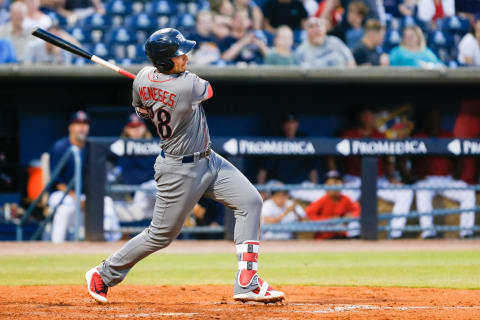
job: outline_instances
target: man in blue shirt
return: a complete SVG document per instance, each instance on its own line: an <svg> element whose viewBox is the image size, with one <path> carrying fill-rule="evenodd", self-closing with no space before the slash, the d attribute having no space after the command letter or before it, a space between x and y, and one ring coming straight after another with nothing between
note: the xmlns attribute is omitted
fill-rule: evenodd
<svg viewBox="0 0 480 320"><path fill-rule="evenodd" d="M77 111L72 115L70 124L68 128L69 135L57 141L52 148L50 152L50 170L54 171L64 154L73 146L77 146L80 150L82 165L82 175L86 167L85 146L86 140L90 127L90 120L87 114L83 111ZM63 201L58 207L53 220L51 239L56 243L64 242L67 238L68 233L71 232L75 225L75 197L77 196L74 191L70 191ZM74 177L75 169L74 158L70 157L66 164L62 169L56 178L48 201L49 207L52 209L59 204L67 188L68 183ZM121 237L118 220L115 213L111 197L105 197L104 216L104 227L106 240L117 240ZM80 195L82 203L82 207L85 200L84 194Z"/></svg>

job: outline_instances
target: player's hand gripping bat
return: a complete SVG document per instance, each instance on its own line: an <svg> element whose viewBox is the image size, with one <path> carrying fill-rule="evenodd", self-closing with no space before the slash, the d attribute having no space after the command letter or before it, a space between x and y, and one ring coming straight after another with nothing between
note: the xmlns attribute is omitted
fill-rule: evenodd
<svg viewBox="0 0 480 320"><path fill-rule="evenodd" d="M32 32L32 35L50 43L65 50L94 62L112 70L121 74L131 79L135 79L135 75L127 71L122 69L114 64L111 63L94 55L75 45L41 28L38 28Z"/></svg>

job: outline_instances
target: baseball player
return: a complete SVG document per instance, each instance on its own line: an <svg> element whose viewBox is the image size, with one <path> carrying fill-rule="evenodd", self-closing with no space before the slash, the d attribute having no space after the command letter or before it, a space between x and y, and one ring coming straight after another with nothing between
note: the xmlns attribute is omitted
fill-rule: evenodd
<svg viewBox="0 0 480 320"><path fill-rule="evenodd" d="M413 160L413 169L416 174L422 178L416 185L420 187L432 187L436 186L453 187L465 187L468 183L453 178L452 173L453 169L451 160L444 157L426 157ZM431 190L425 189L416 191L416 207L420 213L425 213L432 212L433 208L433 199L436 194L442 195L443 197L460 202L460 209L469 209L474 207L476 202L474 190ZM418 133L416 137L421 138L425 138L429 137L434 138L452 138L453 134L441 128L441 118L438 111L433 110L429 113L427 126L425 132ZM459 234L461 238L468 238L473 236L473 230L475 215L474 211L462 212L460 218L460 226L462 229ZM436 233L433 227L433 216L421 216L419 220L423 231L421 236L423 239L436 237Z"/></svg>
<svg viewBox="0 0 480 320"><path fill-rule="evenodd" d="M75 225L75 198L76 194L72 191L64 198L63 202L60 203L67 188L67 185L74 175L75 166L73 157L71 157L57 177L54 183L54 187L48 199L48 204L50 208L58 207L53 218L51 237L52 242L57 243L63 242L68 239L68 234L72 232ZM85 151L85 142L89 132L90 126L90 120L87 113L83 111L78 111L73 114L68 128L69 132L68 136L56 141L50 152L50 169L54 170L65 153L73 145L77 146L80 150L80 156L82 160L82 168L86 170ZM105 240L114 241L121 239L120 226L114 207L112 199L106 196L104 199L104 220ZM85 200L84 194L80 195L82 202Z"/></svg>
<svg viewBox="0 0 480 320"><path fill-rule="evenodd" d="M254 301L268 303L284 300L284 293L273 289L257 275L259 244L259 225L262 206L262 199L259 193L243 174L230 163L211 149L209 133L204 111L201 103L214 95L210 83L187 71L188 53L195 45L195 41L188 40L177 30L170 27L156 31L145 42L145 51L153 66L143 68L138 74L133 84L133 106L140 116L151 119L157 128L161 141L162 150L154 165L157 196L153 217L150 226L128 242L123 247L100 264L86 273L87 289L91 296L99 302L106 303L108 288L121 282L134 265L147 256L169 245L179 234L187 216L202 196L209 197L223 203L234 210L236 220L234 236L238 258L238 270L234 284L234 300L243 302Z"/></svg>

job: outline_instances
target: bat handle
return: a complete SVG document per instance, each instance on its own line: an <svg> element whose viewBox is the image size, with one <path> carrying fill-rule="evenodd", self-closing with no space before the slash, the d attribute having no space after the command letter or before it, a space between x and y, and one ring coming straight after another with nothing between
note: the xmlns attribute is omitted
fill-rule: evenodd
<svg viewBox="0 0 480 320"><path fill-rule="evenodd" d="M136 77L135 75L125 70L124 70L117 66L97 56L93 55L91 58L91 62L92 61L110 69L123 75L131 79L135 79Z"/></svg>

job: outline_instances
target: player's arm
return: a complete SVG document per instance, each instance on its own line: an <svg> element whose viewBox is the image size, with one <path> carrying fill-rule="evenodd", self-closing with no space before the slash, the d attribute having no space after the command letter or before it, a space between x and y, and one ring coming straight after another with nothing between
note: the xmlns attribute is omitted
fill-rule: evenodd
<svg viewBox="0 0 480 320"><path fill-rule="evenodd" d="M132 86L132 105L135 109L136 114L140 117L144 119L151 119L151 112L148 108L144 106L139 93L138 89L137 80L139 77L137 76Z"/></svg>
<svg viewBox="0 0 480 320"><path fill-rule="evenodd" d="M207 81L201 78L196 75L192 74L193 78L192 97L192 103L195 104L203 102L213 97L213 89L210 83Z"/></svg>

